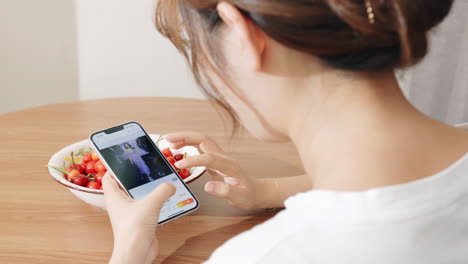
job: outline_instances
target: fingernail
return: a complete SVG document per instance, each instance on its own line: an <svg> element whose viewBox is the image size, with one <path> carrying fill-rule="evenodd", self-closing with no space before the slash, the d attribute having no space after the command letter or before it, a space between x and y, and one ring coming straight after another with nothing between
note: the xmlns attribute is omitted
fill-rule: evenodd
<svg viewBox="0 0 468 264"><path fill-rule="evenodd" d="M213 193L215 191L215 187L214 184L210 183L212 184L207 184L205 187L205 191L209 193Z"/></svg>
<svg viewBox="0 0 468 264"><path fill-rule="evenodd" d="M181 160L179 161L177 161L173 164L177 167L179 168L184 165L182 164L185 163Z"/></svg>
<svg viewBox="0 0 468 264"><path fill-rule="evenodd" d="M218 13L222 20L227 24L232 24L232 21L226 14L222 9L223 8L217 8Z"/></svg>

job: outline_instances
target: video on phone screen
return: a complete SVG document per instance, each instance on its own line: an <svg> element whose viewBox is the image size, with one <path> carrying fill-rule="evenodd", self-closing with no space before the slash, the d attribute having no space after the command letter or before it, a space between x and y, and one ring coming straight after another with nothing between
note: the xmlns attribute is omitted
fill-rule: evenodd
<svg viewBox="0 0 468 264"><path fill-rule="evenodd" d="M163 177L173 174L172 170L158 153L153 145L146 136L142 136L135 139L131 139L123 143L117 144L101 150L101 153L116 175L128 175L128 177L118 177L127 190L130 190L147 183L155 181Z"/></svg>

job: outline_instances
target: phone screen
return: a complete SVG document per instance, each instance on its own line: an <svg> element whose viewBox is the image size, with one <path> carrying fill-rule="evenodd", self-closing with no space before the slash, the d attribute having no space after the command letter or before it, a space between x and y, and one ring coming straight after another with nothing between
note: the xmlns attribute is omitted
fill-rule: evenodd
<svg viewBox="0 0 468 264"><path fill-rule="evenodd" d="M177 189L175 195L167 200L160 212L158 223L162 223L194 210L198 207L198 202L194 196L182 180L177 174L144 130L138 123L133 122L92 134L90 138L92 143L106 164L132 198L138 200L143 198L154 190L160 183L172 183Z"/></svg>

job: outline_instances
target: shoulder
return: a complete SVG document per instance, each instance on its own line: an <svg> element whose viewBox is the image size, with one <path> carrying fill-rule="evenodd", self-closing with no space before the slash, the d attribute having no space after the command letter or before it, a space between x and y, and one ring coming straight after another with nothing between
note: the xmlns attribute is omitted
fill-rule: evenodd
<svg viewBox="0 0 468 264"><path fill-rule="evenodd" d="M283 254L287 250L284 243L288 238L301 230L300 225L296 224L293 218L286 209L277 214L276 216L262 224L256 226L250 230L240 234L225 243L214 252L206 264L219 263L227 264L234 263L262 263L272 255L278 247L281 247L283 253L275 254L276 263L283 263L290 262L290 258ZM300 262L294 262L299 264Z"/></svg>

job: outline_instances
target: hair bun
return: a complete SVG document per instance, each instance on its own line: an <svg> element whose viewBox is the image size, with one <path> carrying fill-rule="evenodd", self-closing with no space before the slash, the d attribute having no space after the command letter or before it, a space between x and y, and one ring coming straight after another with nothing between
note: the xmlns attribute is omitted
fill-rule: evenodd
<svg viewBox="0 0 468 264"><path fill-rule="evenodd" d="M362 49L350 54L344 54L336 56L324 56L325 60L338 67L351 68L355 65L362 65L356 70L374 70L410 66L416 64L428 53L428 40L427 33L441 22L448 15L454 0L372 0L356 1L328 0L328 4L335 14L348 24L354 30L362 34L363 44ZM366 8L367 4L371 5L375 22L369 20ZM361 17L355 15L360 13L359 9L363 9Z"/></svg>
<svg viewBox="0 0 468 264"><path fill-rule="evenodd" d="M400 37L401 55L400 66L402 67L414 65L424 58L428 50L428 32L443 21L443 20L449 13L453 3L453 0L439 0L435 1L427 0L394 0L388 1L379 1L382 2L390 2L394 13L394 19L396 19L396 31Z"/></svg>

